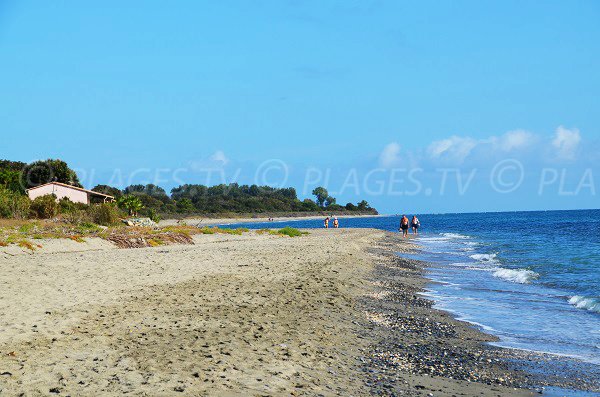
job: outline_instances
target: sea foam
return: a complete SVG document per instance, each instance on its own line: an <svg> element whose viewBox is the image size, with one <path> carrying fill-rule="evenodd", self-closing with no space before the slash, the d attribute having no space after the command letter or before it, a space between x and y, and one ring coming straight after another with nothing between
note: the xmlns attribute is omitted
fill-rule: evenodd
<svg viewBox="0 0 600 397"><path fill-rule="evenodd" d="M493 253L491 254L476 254L470 255L470 258L482 262L489 262L494 261L497 255L498 254Z"/></svg>
<svg viewBox="0 0 600 397"><path fill-rule="evenodd" d="M524 269L513 269L499 268L493 272L493 276L507 280L513 282L523 284L527 284L538 277L539 277L539 274L533 271Z"/></svg>
<svg viewBox="0 0 600 397"><path fill-rule="evenodd" d="M452 239L470 239L470 237L465 235L463 235L456 233L441 233L442 236Z"/></svg>
<svg viewBox="0 0 600 397"><path fill-rule="evenodd" d="M600 313L600 300L592 298L581 296L574 296L569 299L568 303L578 308Z"/></svg>

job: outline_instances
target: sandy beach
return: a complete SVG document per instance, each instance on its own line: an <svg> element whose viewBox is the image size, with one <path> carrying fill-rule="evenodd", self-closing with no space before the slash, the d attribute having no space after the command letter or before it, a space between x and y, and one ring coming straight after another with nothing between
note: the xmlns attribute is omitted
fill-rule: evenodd
<svg viewBox="0 0 600 397"><path fill-rule="evenodd" d="M437 310L417 294L425 283L417 266L399 260L392 253L411 248L395 236L376 230L310 230L310 235L294 238L249 233L242 235L195 235L194 244L118 250L106 241L55 241L32 253L10 247L0 249L0 394L5 395L208 395L392 395L427 396L479 395L483 396L532 395L531 391L513 387L524 380L480 345L491 338Z"/></svg>
<svg viewBox="0 0 600 397"><path fill-rule="evenodd" d="M181 223L197 226L226 225L244 223L264 223L271 222L275 224L287 221L310 220L323 220L327 215L309 215L307 216L277 216L269 218L270 217L242 217L238 218L226 217L217 217L213 218L209 217L191 217L180 220L176 219L164 219L159 222L159 226L164 226L175 225ZM352 218L361 218L382 217L387 215L379 215L367 214L365 215L341 215L337 216L340 220Z"/></svg>

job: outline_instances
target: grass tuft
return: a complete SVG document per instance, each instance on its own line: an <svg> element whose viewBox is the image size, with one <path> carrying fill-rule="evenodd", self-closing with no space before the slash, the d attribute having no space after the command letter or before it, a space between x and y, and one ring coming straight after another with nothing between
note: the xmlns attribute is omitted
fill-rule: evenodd
<svg viewBox="0 0 600 397"><path fill-rule="evenodd" d="M266 234L282 236L295 237L299 237L304 235L308 235L310 233L299 230L288 226L278 230L266 229L260 229L256 231L259 234Z"/></svg>
<svg viewBox="0 0 600 397"><path fill-rule="evenodd" d="M38 247L41 248L41 245L37 245L37 247L27 240L22 240L18 242L18 246L29 250L31 251L35 251Z"/></svg>

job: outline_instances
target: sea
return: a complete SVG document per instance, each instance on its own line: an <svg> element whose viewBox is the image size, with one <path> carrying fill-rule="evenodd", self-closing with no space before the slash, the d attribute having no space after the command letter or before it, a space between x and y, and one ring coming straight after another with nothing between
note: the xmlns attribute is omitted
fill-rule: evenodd
<svg viewBox="0 0 600 397"><path fill-rule="evenodd" d="M594 373L600 374L600 210L578 210L574 211L546 211L438 214L416 214L422 224L418 235L411 239L421 247L416 252L402 256L429 262L426 277L431 280L425 294L435 302L435 307L450 312L456 317L498 337L497 346L551 354L557 357L568 357L585 364ZM340 228L374 228L397 232L400 215L374 217L340 218ZM286 226L301 228L322 228L323 220L301 220L276 222L244 224L248 228L274 228ZM549 391L545 395L572 395L557 389L555 394Z"/></svg>

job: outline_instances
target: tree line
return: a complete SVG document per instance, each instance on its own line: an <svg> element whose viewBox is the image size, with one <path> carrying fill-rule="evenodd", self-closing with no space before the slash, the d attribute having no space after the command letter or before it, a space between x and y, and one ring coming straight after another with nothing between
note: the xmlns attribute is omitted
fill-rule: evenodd
<svg viewBox="0 0 600 397"><path fill-rule="evenodd" d="M186 184L173 188L169 195L162 187L152 184L134 184L122 189L106 185L98 185L90 190L115 197L119 206L130 213L149 216L176 214L260 213L311 212L346 212L377 213L365 200L356 203L338 204L324 187L316 187L312 192L315 199L300 200L294 187L276 188L268 186L246 185L231 183L212 186L196 184ZM64 161L56 159L48 159L27 164L20 162L0 160L0 196L9 194L24 195L26 189L53 181L59 182L75 186L82 187L77 175Z"/></svg>

